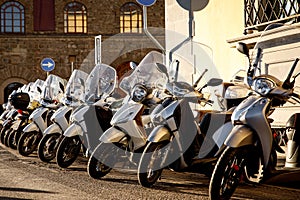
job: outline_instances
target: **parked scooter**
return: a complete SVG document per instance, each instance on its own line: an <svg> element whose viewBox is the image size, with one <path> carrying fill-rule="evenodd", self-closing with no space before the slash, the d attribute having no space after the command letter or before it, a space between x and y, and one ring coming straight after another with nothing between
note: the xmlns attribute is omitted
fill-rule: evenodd
<svg viewBox="0 0 300 200"><path fill-rule="evenodd" d="M29 120L33 121L25 127L21 136L18 142L17 148L19 153L24 156L28 156L36 150L39 142L43 135L44 130L49 126L50 122L50 118L56 109L60 107L60 101L64 92L66 81L56 75L50 74L45 81L43 87L41 103L42 106L34 110L33 113L29 116Z"/></svg>
<svg viewBox="0 0 300 200"><path fill-rule="evenodd" d="M11 107L6 116L6 118L2 125L3 125L2 129L1 130L1 143L6 144L4 145L8 146L8 137L12 131L12 129L11 128L15 120L15 118L18 114L18 112L20 112L25 109L28 106L29 100L28 90L29 86L33 83L28 83L30 84L24 85L11 93L8 98L9 105L11 105Z"/></svg>
<svg viewBox="0 0 300 200"><path fill-rule="evenodd" d="M6 103L2 104L3 110L2 114L0 116L0 131L3 127L3 124L4 122L7 118L7 116L12 107L9 101Z"/></svg>
<svg viewBox="0 0 300 200"><path fill-rule="evenodd" d="M13 149L17 149L17 144L24 128L28 125L29 121L29 117L33 110L40 106L39 102L44 82L43 80L37 79L34 83L29 86L27 90L29 90L21 93L17 93L16 92L15 97L11 97L12 100L14 98L15 105L13 106L18 109L18 113L11 127L11 130L9 135L8 136L7 141L7 145ZM29 100L28 98L29 95Z"/></svg>
<svg viewBox="0 0 300 200"><path fill-rule="evenodd" d="M288 124L289 131L288 132L288 147L286 151L286 162L285 167L280 169L276 168L277 160L277 156L276 151L280 151L280 148L274 137L270 124L273 120L269 117L277 107L284 105L287 102L296 103L300 103L300 96L294 92L294 88L295 80L300 74L298 73L292 77L294 71L300 59L296 58L285 80L282 82L273 76L268 74L260 75L264 68L269 62L270 57L267 53L269 48L273 46L274 42L268 38L273 33L277 33L283 28L293 29L293 36L300 34L299 27L293 25L288 27L276 24L270 24L262 34L254 49L253 54L255 59L252 65L250 64L247 74L248 84L253 88L253 94L241 103L234 111L231 119L234 127L224 143L226 148L218 160L211 178L209 189L210 199L230 199L239 183L243 178L251 182L261 182L279 174L281 175L288 174L297 170L300 174L300 161L299 146L300 144L297 120L298 114L293 115ZM240 43L238 49L247 56L250 61L249 50L245 44ZM275 42L286 42L289 35L281 35L280 39Z"/></svg>
<svg viewBox="0 0 300 200"><path fill-rule="evenodd" d="M168 104L162 111L155 116L153 120L156 126L147 139L147 145L141 157L138 168L138 178L139 182L142 186L149 187L153 185L160 177L163 169L167 167L177 171L191 171L193 168L199 171L199 165L206 165L201 169L205 173L209 174L209 166L214 160L214 155L217 151L216 144L212 142L212 138L205 137L208 131L213 132L222 126L226 122L226 118L230 117L230 113L213 113L213 111L199 111L203 117L199 128L199 118L194 114L190 104L193 103L212 104L212 101L204 97L202 91L205 87L210 86L214 87L220 85L224 81L215 78L211 79L200 89L196 89L200 80L207 71L206 69L193 85L185 81L177 81L177 77L173 82L169 82L166 86L169 96L164 102ZM214 121L214 130L209 130L209 125L212 120ZM207 143L203 151L201 147L203 143Z"/></svg>
<svg viewBox="0 0 300 200"><path fill-rule="evenodd" d="M116 163L126 162L135 163L135 164L139 161L134 156L135 153L142 152L146 144L147 135L154 128L151 125L151 118L149 114L154 115L156 108L151 113L151 110L163 100L159 96L160 90L163 90L165 84L168 80L167 68L163 64L163 55L160 53L154 51L147 54L140 63L129 76L124 78L120 83L120 87L127 95L127 101L122 106L114 115L110 123L111 123L112 127L105 131L100 138L100 143L92 153L89 159L87 168L88 174L93 178L98 179L109 173Z"/></svg>
<svg viewBox="0 0 300 200"><path fill-rule="evenodd" d="M58 147L56 155L56 161L58 165L63 168L66 168L72 164L77 158L82 148L83 150L84 156L88 156L90 153L98 143L98 138L104 131L110 127L109 121L111 120L113 114L111 109L107 104L106 100L114 90L116 83L116 72L114 68L105 64L100 64L95 66L87 78L85 88L85 103L83 104L73 111L70 118L70 125L64 133L64 137Z"/></svg>
<svg viewBox="0 0 300 200"><path fill-rule="evenodd" d="M78 70L74 70L71 75L67 84L65 93L62 102L64 105L55 112L52 116L50 120L53 123L44 131L43 136L38 146L38 156L41 160L45 162L49 162L55 158L57 149L60 143L63 138L63 134L70 124L70 116L74 109L81 105L84 101L84 88L85 82L88 76L88 74L82 71Z"/></svg>

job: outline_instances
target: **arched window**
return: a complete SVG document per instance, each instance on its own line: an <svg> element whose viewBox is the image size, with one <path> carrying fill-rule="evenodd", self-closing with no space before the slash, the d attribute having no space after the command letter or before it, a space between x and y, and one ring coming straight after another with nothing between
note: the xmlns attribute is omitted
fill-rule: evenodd
<svg viewBox="0 0 300 200"><path fill-rule="evenodd" d="M87 33L87 11L85 5L82 4L77 2L71 2L66 5L64 9L64 27L65 33Z"/></svg>
<svg viewBox="0 0 300 200"><path fill-rule="evenodd" d="M14 1L7 1L1 5L0 16L1 32L4 33L24 33L25 31L25 21L24 6L18 2Z"/></svg>
<svg viewBox="0 0 300 200"><path fill-rule="evenodd" d="M131 2L127 3L126 3L121 7L120 12L120 32L123 33L141 33L142 31L142 10L140 6L135 3Z"/></svg>

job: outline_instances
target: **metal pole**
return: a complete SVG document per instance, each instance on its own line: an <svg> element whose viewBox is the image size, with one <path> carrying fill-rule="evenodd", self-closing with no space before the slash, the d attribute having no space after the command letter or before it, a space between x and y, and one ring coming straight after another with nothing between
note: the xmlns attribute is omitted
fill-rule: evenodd
<svg viewBox="0 0 300 200"><path fill-rule="evenodd" d="M161 49L164 54L165 54L165 50L164 48L154 37L148 30L147 23L147 7L145 6L143 6L143 29L145 33L155 44L159 49Z"/></svg>
<svg viewBox="0 0 300 200"><path fill-rule="evenodd" d="M71 64L71 75L74 69L74 66L72 61Z"/></svg>

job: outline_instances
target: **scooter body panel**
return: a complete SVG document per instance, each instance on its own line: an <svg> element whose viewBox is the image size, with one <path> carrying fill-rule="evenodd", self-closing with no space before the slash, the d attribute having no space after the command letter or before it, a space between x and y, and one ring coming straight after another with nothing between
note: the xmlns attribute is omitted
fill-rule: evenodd
<svg viewBox="0 0 300 200"><path fill-rule="evenodd" d="M232 130L226 139L224 143L227 146L229 146L234 148L248 145L252 145L254 142L254 135L253 130L245 125L236 125L238 126L234 126Z"/></svg>
<svg viewBox="0 0 300 200"><path fill-rule="evenodd" d="M54 123L52 124L48 127L46 128L43 134L43 135L50 134L58 133L62 134L63 132L61 128L57 123Z"/></svg>
<svg viewBox="0 0 300 200"><path fill-rule="evenodd" d="M30 132L35 131L39 132L40 130L36 123L34 122L32 122L28 124L23 130L23 132Z"/></svg>
<svg viewBox="0 0 300 200"><path fill-rule="evenodd" d="M108 143L116 143L121 141L126 135L125 133L118 129L114 127L110 127L112 128L107 129L99 139L101 142Z"/></svg>
<svg viewBox="0 0 300 200"><path fill-rule="evenodd" d="M44 115L44 113L49 111L49 108L43 107L41 107L37 109L29 116L29 119L32 119L38 127L39 128L41 132L45 132L44 131L47 127L47 118L48 112L46 115L45 120L42 116Z"/></svg>
<svg viewBox="0 0 300 200"><path fill-rule="evenodd" d="M236 125L228 138L224 143L230 146L238 147L238 141L240 141L240 145L243 145L251 140L256 139L256 138L260 140L263 156L264 164L266 166L268 163L271 151L272 145L272 131L266 116L266 110L269 105L271 101L268 98L256 96L252 96L245 100L237 107L233 113L232 118L233 123ZM239 125L244 125L250 128L245 128ZM252 134L254 136L249 136ZM254 142L252 140L252 145Z"/></svg>
<svg viewBox="0 0 300 200"><path fill-rule="evenodd" d="M117 125L121 124L126 123L135 119L135 118L138 113L142 109L144 105L143 104L135 103L126 103L115 113L110 123L112 124L110 125Z"/></svg>
<svg viewBox="0 0 300 200"><path fill-rule="evenodd" d="M66 130L64 133L64 136L67 137L71 137L79 135L79 136L83 136L83 131L81 127L77 124L76 123L72 123Z"/></svg>
<svg viewBox="0 0 300 200"><path fill-rule="evenodd" d="M60 125L58 126L60 126L62 130L66 130L67 129L69 125L69 121L66 117L68 113L68 112L72 112L73 108L69 106L64 106L62 107L55 112L51 118L51 120L58 124Z"/></svg>
<svg viewBox="0 0 300 200"><path fill-rule="evenodd" d="M160 126L156 126L152 131L150 135L149 135L147 140L150 142L159 143L157 142L170 141L171 139L171 134L169 130L164 126L162 125L158 125Z"/></svg>

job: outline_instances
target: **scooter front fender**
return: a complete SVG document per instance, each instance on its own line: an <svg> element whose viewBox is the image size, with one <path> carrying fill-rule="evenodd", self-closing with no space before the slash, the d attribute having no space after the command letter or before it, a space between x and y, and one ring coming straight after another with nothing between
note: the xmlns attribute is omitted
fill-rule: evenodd
<svg viewBox="0 0 300 200"><path fill-rule="evenodd" d="M67 137L72 137L77 135L82 136L83 136L83 131L81 127L77 124L74 123L72 124L68 127L64 133L64 136Z"/></svg>
<svg viewBox="0 0 300 200"><path fill-rule="evenodd" d="M50 134L58 133L62 134L62 130L58 124L55 123L51 124L48 128L47 127L43 133L43 135Z"/></svg>
<svg viewBox="0 0 300 200"><path fill-rule="evenodd" d="M35 131L39 132L40 131L38 126L33 122L32 122L26 126L23 130L23 132L31 132Z"/></svg>
<svg viewBox="0 0 300 200"><path fill-rule="evenodd" d="M147 140L151 142L155 142L170 141L171 137L171 133L170 133L169 129L168 129L164 126L162 125L158 125L160 126L155 127L150 134L151 135L149 135Z"/></svg>
<svg viewBox="0 0 300 200"><path fill-rule="evenodd" d="M248 145L253 145L254 141L254 133L252 129L244 125L235 125L232 130L226 139L224 143L227 146L229 146L234 148L243 146Z"/></svg>
<svg viewBox="0 0 300 200"><path fill-rule="evenodd" d="M100 138L99 140L105 143L111 143L120 142L126 135L125 133L118 129L114 127L110 127L110 128L106 130Z"/></svg>

